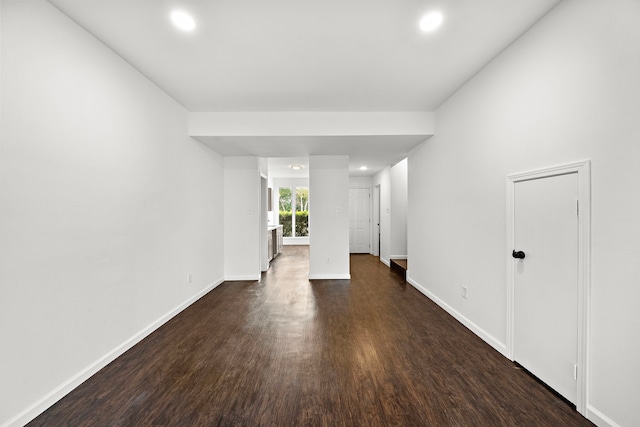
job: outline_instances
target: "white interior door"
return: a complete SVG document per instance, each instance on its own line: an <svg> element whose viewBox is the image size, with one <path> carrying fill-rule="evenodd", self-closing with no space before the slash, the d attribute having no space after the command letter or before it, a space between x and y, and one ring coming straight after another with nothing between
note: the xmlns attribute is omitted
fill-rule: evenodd
<svg viewBox="0 0 640 427"><path fill-rule="evenodd" d="M514 314L513 355L515 360L575 405L577 393L578 299L578 187L577 172L560 175L522 181L515 183L514 200L515 215L514 232L515 251L524 251L524 259L514 259Z"/></svg>
<svg viewBox="0 0 640 427"><path fill-rule="evenodd" d="M349 245L350 253L370 253L370 189L349 189Z"/></svg>

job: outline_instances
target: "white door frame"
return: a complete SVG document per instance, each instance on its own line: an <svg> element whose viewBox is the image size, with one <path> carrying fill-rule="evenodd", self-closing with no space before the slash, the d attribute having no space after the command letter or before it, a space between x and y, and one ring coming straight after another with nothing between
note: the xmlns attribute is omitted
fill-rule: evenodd
<svg viewBox="0 0 640 427"><path fill-rule="evenodd" d="M588 368L588 358L590 309L591 209L590 159L578 162L541 169L507 176L507 289L507 356L512 362L514 358L514 301L515 271L511 253L515 246L515 237L514 233L515 221L515 186L517 182L572 173L577 173L578 189L578 207L579 211L578 220L578 299L577 364L578 368L577 377L577 391L576 410L585 417L587 416Z"/></svg>
<svg viewBox="0 0 640 427"><path fill-rule="evenodd" d="M381 220L380 209L380 198L381 186L377 185L373 187L372 220L372 247L371 254L375 256L380 256L380 224Z"/></svg>
<svg viewBox="0 0 640 427"><path fill-rule="evenodd" d="M260 212L259 216L260 220L260 262L261 272L266 272L269 267L268 252L267 243L268 205L267 195L268 193L268 182L267 178L264 174L260 174L261 181L260 192Z"/></svg>

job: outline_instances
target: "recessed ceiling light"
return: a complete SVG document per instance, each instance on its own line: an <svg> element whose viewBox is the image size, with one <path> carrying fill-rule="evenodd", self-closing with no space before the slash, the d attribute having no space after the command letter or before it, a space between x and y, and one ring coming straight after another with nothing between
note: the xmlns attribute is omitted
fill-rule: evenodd
<svg viewBox="0 0 640 427"><path fill-rule="evenodd" d="M195 27L195 21L190 15L185 12L181 11L174 11L171 15L172 22L179 28L185 31L192 31Z"/></svg>
<svg viewBox="0 0 640 427"><path fill-rule="evenodd" d="M290 168L294 170L299 170L303 168L303 165L299 164L293 164L288 166L290 167Z"/></svg>
<svg viewBox="0 0 640 427"><path fill-rule="evenodd" d="M420 24L420 29L425 32L429 32L433 31L438 28L441 24L443 19L443 15L439 12L432 12L427 14L421 19Z"/></svg>
<svg viewBox="0 0 640 427"><path fill-rule="evenodd" d="M368 169L366 165L365 167L364 165L360 167L359 170L364 171Z"/></svg>

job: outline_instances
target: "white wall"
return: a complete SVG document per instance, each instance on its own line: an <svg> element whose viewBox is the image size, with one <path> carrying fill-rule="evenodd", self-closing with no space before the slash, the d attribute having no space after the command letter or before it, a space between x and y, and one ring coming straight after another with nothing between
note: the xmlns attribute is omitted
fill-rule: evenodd
<svg viewBox="0 0 640 427"><path fill-rule="evenodd" d="M351 176L350 178L349 176L349 188L352 189L367 189L367 188L371 189L373 180L371 176L361 176L355 177Z"/></svg>
<svg viewBox="0 0 640 427"><path fill-rule="evenodd" d="M260 257L261 231L264 227L261 224L260 196L261 179L259 169L259 158L254 156L245 156L241 157L224 157L224 266L225 280L259 280L261 269Z"/></svg>
<svg viewBox="0 0 640 427"><path fill-rule="evenodd" d="M0 424L22 425L222 279L222 157L187 136L187 112L115 54L45 1L2 2L0 185Z"/></svg>
<svg viewBox="0 0 640 427"><path fill-rule="evenodd" d="M268 158L264 157L260 157L258 160L259 166L259 172L262 176L267 177L268 177L269 173L268 166Z"/></svg>
<svg viewBox="0 0 640 427"><path fill-rule="evenodd" d="M259 229L260 251L260 258L261 270L262 272L267 271L269 266L268 251L268 187L267 178L261 176L260 181L260 215L259 213L260 220Z"/></svg>
<svg viewBox="0 0 640 427"><path fill-rule="evenodd" d="M309 178L273 178L272 182L274 187L275 192L275 188L286 187L309 187Z"/></svg>
<svg viewBox="0 0 640 427"><path fill-rule="evenodd" d="M272 190L271 195L272 211L268 211L267 216L268 221L268 225L272 225L278 223L278 216L279 208L277 203L276 192L274 185L272 174L268 174L267 181L267 186Z"/></svg>
<svg viewBox="0 0 640 427"><path fill-rule="evenodd" d="M269 265L268 254L268 238L267 233L269 220L269 216L268 208L269 204L268 197L268 158L262 157L258 159L259 165L259 173L261 177L260 188L260 219L259 228L260 250L260 257L261 271L267 271Z"/></svg>
<svg viewBox="0 0 640 427"><path fill-rule="evenodd" d="M504 346L506 339L506 263L509 259L506 237L505 177L509 174L585 159L592 159L592 275L588 405L589 417L599 424L637 425L640 371L637 359L640 352L640 310L636 307L640 297L640 179L640 129L638 125L640 110L640 4L636 1L565 0L447 101L436 111L437 134L409 155L409 227L410 279L481 329L495 346ZM460 286L468 286L468 300L461 299Z"/></svg>
<svg viewBox="0 0 640 427"><path fill-rule="evenodd" d="M380 186L380 255L380 261L389 266L390 264L390 228L391 220L390 214L391 210L390 181L390 167L387 167L372 177L373 187Z"/></svg>
<svg viewBox="0 0 640 427"><path fill-rule="evenodd" d="M371 254L375 256L380 256L380 237L379 233L380 215L380 186L374 186L372 189L371 205L372 209L372 241L372 247Z"/></svg>
<svg viewBox="0 0 640 427"><path fill-rule="evenodd" d="M350 279L349 252L349 220L348 193L349 186L348 163L348 156L309 156L309 190L311 207L309 220L310 236L309 279Z"/></svg>
<svg viewBox="0 0 640 427"><path fill-rule="evenodd" d="M407 259L407 215L408 193L408 160L405 159L390 167L390 204L391 208L390 215L390 259Z"/></svg>

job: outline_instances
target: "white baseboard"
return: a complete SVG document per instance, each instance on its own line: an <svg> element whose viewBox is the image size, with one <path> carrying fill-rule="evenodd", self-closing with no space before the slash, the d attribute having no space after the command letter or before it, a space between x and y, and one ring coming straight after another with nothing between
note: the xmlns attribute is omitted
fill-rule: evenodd
<svg viewBox="0 0 640 427"><path fill-rule="evenodd" d="M308 279L311 280L347 280L351 279L351 278L350 274L309 274Z"/></svg>
<svg viewBox="0 0 640 427"><path fill-rule="evenodd" d="M508 358L506 349L506 345L501 342L454 309L418 283L410 277L409 271L407 271L407 277L406 281L446 311L457 320L504 356ZM595 424L599 427L620 427L619 425L602 413L588 404L586 418Z"/></svg>
<svg viewBox="0 0 640 427"><path fill-rule="evenodd" d="M309 237L283 237L283 244L284 246L288 246L293 245L291 246L300 245L304 245L308 246L310 244L309 241Z"/></svg>
<svg viewBox="0 0 640 427"><path fill-rule="evenodd" d="M164 315L93 363L86 368L76 374L43 397L4 423L1 427L15 427L24 426L69 393L104 367L138 343L153 332L185 309L222 283L224 279L220 279L204 289Z"/></svg>
<svg viewBox="0 0 640 427"><path fill-rule="evenodd" d="M261 277L260 275L231 275L229 276L225 276L224 280L227 281L259 281Z"/></svg>
<svg viewBox="0 0 640 427"><path fill-rule="evenodd" d="M407 260L408 258L408 256L406 255L391 255L390 258L391 259Z"/></svg>
<svg viewBox="0 0 640 427"><path fill-rule="evenodd" d="M380 261L386 265L386 266L390 267L390 261L381 257L380 256Z"/></svg>
<svg viewBox="0 0 640 427"><path fill-rule="evenodd" d="M457 320L466 327L490 345L496 350L504 356L507 357L507 353L506 344L501 342L474 323L440 299L432 293L409 277L407 276L406 281L446 311Z"/></svg>
<svg viewBox="0 0 640 427"><path fill-rule="evenodd" d="M587 416L586 418L595 424L599 427L620 427L619 425L596 409L592 405L587 405Z"/></svg>

